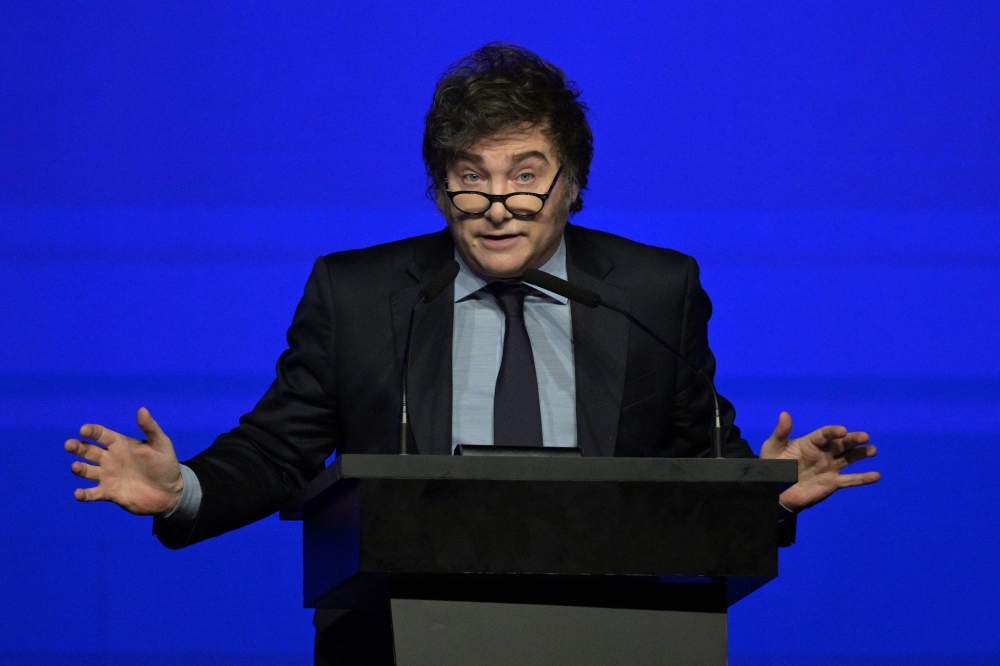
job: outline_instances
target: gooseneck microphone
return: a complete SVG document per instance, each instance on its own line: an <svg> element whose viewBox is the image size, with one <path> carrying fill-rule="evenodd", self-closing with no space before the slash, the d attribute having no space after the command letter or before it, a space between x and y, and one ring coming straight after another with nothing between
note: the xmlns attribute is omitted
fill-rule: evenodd
<svg viewBox="0 0 1000 666"><path fill-rule="evenodd" d="M399 427L399 455L408 455L408 447L411 436L407 402L408 394L408 370L411 344L417 308L422 304L429 303L439 296L456 278L461 268L457 261L451 260L420 290L417 302L413 306L410 313L401 371L402 384L401 395L401 413Z"/></svg>
<svg viewBox="0 0 1000 666"><path fill-rule="evenodd" d="M599 294L552 275L529 267L521 277L524 282L541 288L591 308L602 306L620 314L637 327L642 330L705 382L711 390L714 403L714 424L712 428L712 446L714 458L724 458L725 433L721 420L718 396L714 384L704 371L686 358L681 352L668 343L652 330L626 310L610 303L604 302Z"/></svg>

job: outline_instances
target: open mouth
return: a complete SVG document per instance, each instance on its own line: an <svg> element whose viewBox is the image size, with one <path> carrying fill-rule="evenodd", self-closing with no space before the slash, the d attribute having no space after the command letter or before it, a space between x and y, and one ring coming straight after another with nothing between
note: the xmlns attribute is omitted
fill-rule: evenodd
<svg viewBox="0 0 1000 666"><path fill-rule="evenodd" d="M484 235L480 237L484 245L488 247L503 247L514 243L522 235L518 234L493 234L491 235Z"/></svg>

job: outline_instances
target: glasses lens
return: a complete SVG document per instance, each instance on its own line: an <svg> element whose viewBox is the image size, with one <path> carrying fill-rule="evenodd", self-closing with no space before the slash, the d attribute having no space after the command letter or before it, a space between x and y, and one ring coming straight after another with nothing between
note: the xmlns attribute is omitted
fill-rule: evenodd
<svg viewBox="0 0 1000 666"><path fill-rule="evenodd" d="M466 213L475 214L484 212L489 208L490 204L489 200L485 197L479 194L473 193L462 193L454 196L453 203L459 210Z"/></svg>
<svg viewBox="0 0 1000 666"><path fill-rule="evenodd" d="M528 194L520 194L509 197L506 201L507 208L515 215L531 215L539 212L543 208L544 201L539 197Z"/></svg>

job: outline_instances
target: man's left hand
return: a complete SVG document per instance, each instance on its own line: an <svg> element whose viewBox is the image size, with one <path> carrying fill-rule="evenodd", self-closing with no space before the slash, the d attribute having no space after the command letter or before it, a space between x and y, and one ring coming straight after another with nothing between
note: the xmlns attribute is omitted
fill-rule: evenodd
<svg viewBox="0 0 1000 666"><path fill-rule="evenodd" d="M799 511L819 503L841 488L873 484L882 476L877 472L841 474L842 470L853 463L876 455L876 447L869 445L869 435L864 432L849 432L844 426L826 426L799 438L789 439L792 428L792 420L788 412L782 412L779 417L778 424L770 438L763 444L760 455L761 459L792 459L798 461L798 482L780 495L780 502L792 511Z"/></svg>

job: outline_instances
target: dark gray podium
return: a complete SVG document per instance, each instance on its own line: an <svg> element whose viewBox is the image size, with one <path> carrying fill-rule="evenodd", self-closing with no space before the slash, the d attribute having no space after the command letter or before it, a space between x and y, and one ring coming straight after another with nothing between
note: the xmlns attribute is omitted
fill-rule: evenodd
<svg viewBox="0 0 1000 666"><path fill-rule="evenodd" d="M725 459L372 456L340 455L281 516L303 521L305 606L317 608L329 663L414 666L646 664L725 665L727 658L727 607L778 575L777 499L781 490L796 481L796 462Z"/></svg>

